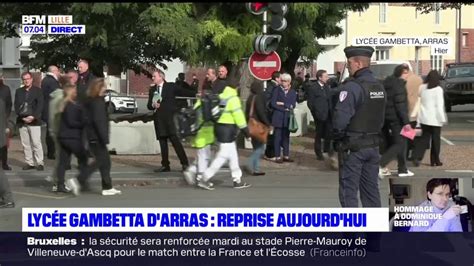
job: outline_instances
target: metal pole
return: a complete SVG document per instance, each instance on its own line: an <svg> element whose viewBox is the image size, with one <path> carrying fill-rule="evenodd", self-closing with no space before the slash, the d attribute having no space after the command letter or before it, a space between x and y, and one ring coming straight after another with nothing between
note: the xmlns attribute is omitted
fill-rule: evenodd
<svg viewBox="0 0 474 266"><path fill-rule="evenodd" d="M459 25L458 30L458 56L457 54L458 59L457 62L460 63L461 61L461 52L462 40L461 23L462 22L461 17L462 12L461 11L461 6L463 5L460 5L459 8L458 27Z"/></svg>
<svg viewBox="0 0 474 266"><path fill-rule="evenodd" d="M267 32L267 11L264 11L263 16L263 26L262 33L265 35ZM267 88L267 83L265 80L263 83L263 88L265 92Z"/></svg>
<svg viewBox="0 0 474 266"><path fill-rule="evenodd" d="M130 83L129 78L129 71L127 68L126 76L127 84L126 82L127 92L127 96L129 96L129 88L130 90L129 86L130 88L129 84L130 85L129 81Z"/></svg>

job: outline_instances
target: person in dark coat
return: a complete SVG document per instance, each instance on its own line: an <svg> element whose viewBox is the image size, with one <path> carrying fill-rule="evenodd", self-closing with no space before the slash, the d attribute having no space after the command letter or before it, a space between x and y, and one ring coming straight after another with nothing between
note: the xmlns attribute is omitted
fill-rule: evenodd
<svg viewBox="0 0 474 266"><path fill-rule="evenodd" d="M175 84L180 88L176 94L177 97L195 97L197 93L197 89L196 92L185 80L185 74L183 73L179 73L177 78ZM176 101L178 108L179 109L188 107L188 103L187 99L176 99Z"/></svg>
<svg viewBox="0 0 474 266"><path fill-rule="evenodd" d="M43 79L41 83L41 87L43 94L44 100L44 104L42 116L42 119L45 123L47 128L46 133L46 143L47 149L46 154L48 159L53 160L55 159L55 143L52 137L49 133L49 125L48 121L49 115L49 106L50 96L53 91L61 87L58 80L60 75L59 67L52 65L48 67L46 75Z"/></svg>
<svg viewBox="0 0 474 266"><path fill-rule="evenodd" d="M296 105L296 91L291 88L291 76L285 73L281 75L281 79L282 85L276 88L275 89L272 96L271 105L274 110L272 117L272 125L274 128L274 144L276 161L277 163L290 162L294 162L289 156L290 137L289 126L290 110L294 109ZM281 150L283 147L283 158L281 158Z"/></svg>
<svg viewBox="0 0 474 266"><path fill-rule="evenodd" d="M206 77L205 81L202 86L201 91L202 95L205 91L207 93L211 93L213 90L213 88L218 80L216 70L213 68L208 68L206 73Z"/></svg>
<svg viewBox="0 0 474 266"><path fill-rule="evenodd" d="M264 92L265 98L265 106L268 119L270 120L272 119L273 109L271 106L271 102L272 96L274 89L279 87L281 84L281 77L280 79L281 73L278 71L274 71L272 74L272 78L271 80L267 82L267 87ZM274 136L273 132L270 133L268 137L265 152L265 157L263 157L267 160L273 161L277 158L275 158L274 140Z"/></svg>
<svg viewBox="0 0 474 266"><path fill-rule="evenodd" d="M217 80L214 81L212 87L212 92L217 95L223 92L225 87L229 85L230 85L227 75L228 75L228 70L226 66L222 65L220 65L218 69L218 76Z"/></svg>
<svg viewBox="0 0 474 266"><path fill-rule="evenodd" d="M411 127L409 119L407 93L405 86L407 78L409 74L409 67L403 64L396 67L392 76L387 77L384 82L384 86L387 94L387 102L386 106L384 127L382 128L382 132L385 138L389 143L388 147L382 155L380 162L380 177L391 174L389 170L385 168L396 156L398 162L398 177L407 177L415 175L407 169L406 162L406 154L407 142L404 137L400 135L400 133L403 127Z"/></svg>
<svg viewBox="0 0 474 266"><path fill-rule="evenodd" d="M251 110L253 104L253 112L252 117L269 127L271 127L271 123L267 115L265 105L265 96L263 90L263 83L260 81L254 81L251 85L250 90L251 94L248 98L246 102L246 120L249 121ZM265 150L265 143L261 143L258 139L252 138L253 152L248 161L249 169L252 175L256 176L265 175L265 173L260 171L260 160Z"/></svg>
<svg viewBox="0 0 474 266"><path fill-rule="evenodd" d="M92 81L87 92L88 99L86 101L85 108L87 111L86 115L88 120L88 123L86 127L87 136L91 153L95 158L95 162L89 165L83 178L79 179L79 182L83 190L88 190L87 179L95 170L99 169L102 180L102 195L107 196L121 194L121 191L113 188L110 174L111 168L111 161L107 145L109 142L109 121L107 109L104 97L105 97L106 85L104 79L100 78Z"/></svg>
<svg viewBox="0 0 474 266"><path fill-rule="evenodd" d="M91 82L96 78L90 71L89 66L89 61L85 59L81 59L78 63L78 72L79 72L77 84L78 98L79 103L84 103L87 98L87 91L89 87Z"/></svg>
<svg viewBox="0 0 474 266"><path fill-rule="evenodd" d="M173 118L177 110L175 95L179 92L180 88L173 83L165 82L165 75L163 71L157 69L152 72L152 77L154 84L149 90L148 109L154 111L153 117L157 140L159 140L162 157L161 167L154 172L167 172L171 171L168 150L168 139L170 140L181 163L183 171L189 166L188 159L184 149L177 135L176 128Z"/></svg>
<svg viewBox="0 0 474 266"><path fill-rule="evenodd" d="M15 206L10 188L9 183L3 169L0 167L0 208L12 208ZM6 116L0 115L0 148L1 148L7 145L6 135L4 134L7 128L7 121ZM7 113L6 104L4 100L0 97L0 114L3 114Z"/></svg>
<svg viewBox="0 0 474 266"><path fill-rule="evenodd" d="M193 90L193 92L194 90L196 94L197 93L199 88L199 80L196 75L197 74L193 74L192 77L193 80L191 85L190 85Z"/></svg>
<svg viewBox="0 0 474 266"><path fill-rule="evenodd" d="M22 170L30 170L35 168L39 171L44 171L44 157L41 138L42 112L44 104L44 99L40 88L33 86L33 77L30 72L26 72L21 75L24 86L16 90L14 104L17 117L17 126L19 127L21 143L23 147L26 165ZM35 162L36 160L37 167L35 167Z"/></svg>
<svg viewBox="0 0 474 266"><path fill-rule="evenodd" d="M327 82L329 78L326 70L318 70L316 74L318 80L309 88L307 104L312 114L316 129L314 144L314 150L318 160L324 160L323 154L322 139L324 139L324 151L331 153L330 136L332 129L331 125L332 117L330 116L332 108L332 100L330 88L328 86Z"/></svg>
<svg viewBox="0 0 474 266"><path fill-rule="evenodd" d="M0 75L0 100L4 100L3 101L5 105L5 112L3 112L5 121L6 121L7 125L11 114L12 106L12 98L11 94L10 87L4 84L2 75ZM3 145L5 146L0 147L0 159L2 163L2 169L6 171L11 171L12 169L8 164L8 145ZM11 133L9 131L8 134L6 133L7 136ZM8 130L8 125L7 128Z"/></svg>
<svg viewBox="0 0 474 266"><path fill-rule="evenodd" d="M65 183L71 188L75 195L79 195L79 186L76 179L69 179L65 182L65 174L67 168L70 164L72 153L78 158L80 180L85 179L85 172L87 168L87 153L82 140L84 129L86 125L86 117L84 107L76 101L77 95L77 90L76 85L67 84L63 88L65 97L60 107L60 117L58 135L59 152L58 153L59 161L56 172L57 178L57 187L56 191L66 193L70 191L65 187Z"/></svg>

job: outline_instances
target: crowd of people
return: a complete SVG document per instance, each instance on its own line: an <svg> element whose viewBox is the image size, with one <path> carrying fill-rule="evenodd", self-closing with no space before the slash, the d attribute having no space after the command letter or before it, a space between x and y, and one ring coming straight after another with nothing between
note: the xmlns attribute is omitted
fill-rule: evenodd
<svg viewBox="0 0 474 266"><path fill-rule="evenodd" d="M309 76L293 79L289 73L274 72L269 82L256 81L251 84L249 96L244 107L239 97L238 84L227 77L228 69L222 65L217 70L210 67L207 71L205 80L200 89L198 80L194 74L192 84L186 83L182 72L174 82L167 82L163 71L155 69L151 72L153 83L149 90L147 107L153 114L156 136L161 148L161 167L154 172L171 172L168 147L169 139L179 159L186 181L201 188L209 190L215 189L211 179L224 164L229 164L233 184L236 189L250 187L248 183L242 181L242 172L239 163L236 141L240 131L252 142L253 152L243 170L254 176L266 175L259 165L262 157L278 164L295 162L290 155L290 134L294 110L301 99L302 90L315 124L314 151L317 160L329 159L334 160L335 148L334 142L342 116L352 112L341 105L345 100L358 101L331 80L326 70L317 70L316 81L311 81ZM51 180L53 192L71 192L77 195L89 189L88 178L98 169L102 178L102 195L118 195L122 192L112 187L111 172L111 161L107 146L109 142L109 119L104 99L106 87L105 79L97 78L89 71L88 60L79 60L77 70L70 70L63 74L57 66L50 66L39 88L34 86L32 73L26 72L21 75L23 86L17 89L12 103L9 88L1 83L0 94L3 124L8 135L13 130L7 123L13 104L25 161L24 170L44 170L44 154L41 139L41 125L46 123L46 158L56 161ZM383 83L387 101L383 106L383 126L378 135L384 138L380 145L379 178L392 174L386 167L393 160L398 159L398 176L413 176L406 163L407 159L413 160L413 166L419 166L426 149L431 145L431 166L440 166L440 129L447 120L444 112L443 91L439 85L440 77L437 71L431 71L424 82L405 65L399 65ZM192 145L197 151L195 160L190 164L176 127L173 116L187 104L176 97L198 97L192 108L201 114L199 128L193 138ZM12 170L8 163L7 138L2 138L0 154L3 170ZM71 154L77 158L79 173L77 178L66 178L65 172L71 168ZM413 142L405 138L399 132L420 127L421 134ZM2 202L7 206L14 206L11 194L4 194ZM212 155L212 144L217 144L217 151ZM369 67L365 65L359 73L363 73Z"/></svg>
<svg viewBox="0 0 474 266"><path fill-rule="evenodd" d="M107 145L109 141L109 119L104 98L107 87L104 78L96 78L89 70L89 64L87 60L81 59L78 63L78 71L69 70L62 74L57 66L49 66L46 75L42 80L40 88L33 85L33 75L29 72L22 73L21 77L23 86L16 90L13 105L16 116L16 122L24 155L25 164L22 169L44 171L44 152L49 160L56 160L52 175L46 179L52 183L52 192L73 193L78 196L81 191L89 191L88 179L98 168L102 179L102 195L106 196L122 194L119 190L113 188L110 174L111 168L111 161ZM2 130L9 134L15 129L7 124L12 106L10 88L2 84L0 101ZM3 198L0 207L15 207L6 179L2 176L1 194ZM1 134L2 138L2 170L13 170L8 164L8 136ZM77 178L65 178L65 172L71 168L71 154L77 158L79 173ZM43 151L41 126L46 124L46 152Z"/></svg>

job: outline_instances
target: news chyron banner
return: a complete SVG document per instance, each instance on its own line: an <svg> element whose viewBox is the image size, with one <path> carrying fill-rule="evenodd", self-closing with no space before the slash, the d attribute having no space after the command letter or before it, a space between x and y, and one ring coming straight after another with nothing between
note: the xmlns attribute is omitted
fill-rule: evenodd
<svg viewBox="0 0 474 266"><path fill-rule="evenodd" d="M22 228L24 232L99 232L103 231L116 232L172 232L176 231L185 232L352 232L389 232L388 208L335 208L331 209L319 208L293 208L289 209L267 208L237 208L233 209L213 208L161 208L157 209L151 208L36 208L22 208Z"/></svg>
<svg viewBox="0 0 474 266"><path fill-rule="evenodd" d="M467 251L474 242L474 234L398 233L390 232L389 208L22 208L21 223L22 232L5 232L0 235L0 262L1 266L22 265L99 265L260 265L417 265L458 266L474 260ZM403 207L400 211L410 211L411 207Z"/></svg>
<svg viewBox="0 0 474 266"><path fill-rule="evenodd" d="M45 34L66 34L70 35L79 34L86 34L86 29L85 25L73 25L73 15L22 15L21 33L26 35Z"/></svg>

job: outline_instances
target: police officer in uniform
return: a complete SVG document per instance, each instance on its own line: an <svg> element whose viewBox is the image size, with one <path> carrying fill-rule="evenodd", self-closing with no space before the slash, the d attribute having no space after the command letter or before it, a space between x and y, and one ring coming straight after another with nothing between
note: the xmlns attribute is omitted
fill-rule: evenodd
<svg viewBox="0 0 474 266"><path fill-rule="evenodd" d="M342 207L358 207L357 192L360 188L360 197L363 207L381 207L381 202L378 187L378 176L380 156L378 148L380 137L379 133L383 125L386 100L386 95L383 85L375 79L370 69L370 59L374 51L373 47L359 46L351 46L344 49L347 60L347 66L351 77L343 83L335 109L335 113L333 118L335 146L339 154L339 199Z"/></svg>

